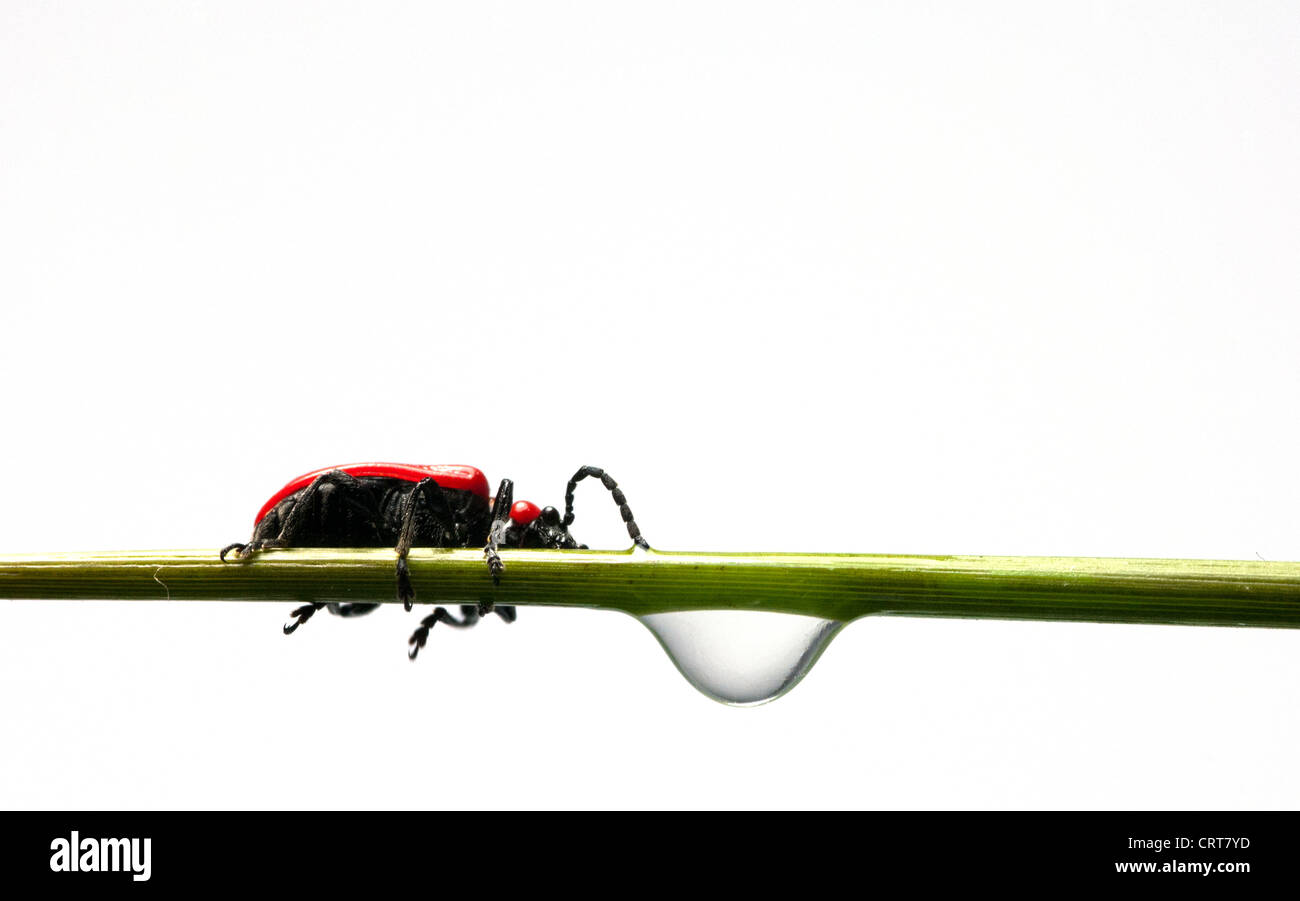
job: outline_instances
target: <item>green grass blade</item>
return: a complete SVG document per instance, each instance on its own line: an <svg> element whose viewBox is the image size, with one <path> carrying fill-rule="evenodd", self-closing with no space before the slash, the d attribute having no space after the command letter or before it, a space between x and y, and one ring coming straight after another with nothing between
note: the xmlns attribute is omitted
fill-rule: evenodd
<svg viewBox="0 0 1300 901"><path fill-rule="evenodd" d="M498 590L491 585L480 550L415 549L409 561L420 603L502 603L609 608L635 614L697 609L748 609L798 613L845 621L872 614L1114 622L1300 627L1300 562L1053 557L1007 557L516 550L502 552L507 568ZM206 600L394 602L394 554L388 549L304 549L264 552L248 563L221 563L213 550L0 556L0 599Z"/></svg>

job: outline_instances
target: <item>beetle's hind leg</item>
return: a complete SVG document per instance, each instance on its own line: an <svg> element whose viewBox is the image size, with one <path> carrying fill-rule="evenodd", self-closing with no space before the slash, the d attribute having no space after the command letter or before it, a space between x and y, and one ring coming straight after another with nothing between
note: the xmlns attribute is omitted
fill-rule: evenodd
<svg viewBox="0 0 1300 901"><path fill-rule="evenodd" d="M271 510L258 523L249 543L233 543L220 550L220 559L225 562L228 554L233 550L239 560L247 560L259 550L294 547L301 544L314 545L313 533L320 523L329 520L332 509L351 507L372 521L373 515L367 504L359 482L348 473L337 469L321 474L297 495L287 513L282 514L280 506ZM339 604L310 603L292 610L293 620L284 625L283 632L287 635L294 632L324 606L328 606L331 613L343 616L357 616L371 611L378 605L345 603Z"/></svg>
<svg viewBox="0 0 1300 901"><path fill-rule="evenodd" d="M252 555L261 550L288 547L287 543L278 539L264 539L255 537L246 543L232 543L223 548L219 553L219 557L222 562L227 562L226 558L231 551L235 551L235 557L241 561L247 561Z"/></svg>
<svg viewBox="0 0 1300 901"><path fill-rule="evenodd" d="M246 560L259 550L305 546L322 546L317 539L321 523L329 518L332 510L351 508L363 518L373 521L374 513L360 482L345 471L336 469L324 473L314 479L308 486L266 513L256 526L249 542L228 544L218 554L224 562L231 551L236 551L237 559Z"/></svg>

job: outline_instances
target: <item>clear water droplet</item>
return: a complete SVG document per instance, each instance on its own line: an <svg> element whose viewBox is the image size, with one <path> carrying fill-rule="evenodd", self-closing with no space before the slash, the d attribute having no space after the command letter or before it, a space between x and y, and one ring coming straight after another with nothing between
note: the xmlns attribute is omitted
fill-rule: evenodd
<svg viewBox="0 0 1300 901"><path fill-rule="evenodd" d="M809 616L761 611L718 610L710 611L684 611L644 615L638 618L651 630L682 674L702 693L723 703L739 706L751 706L770 701L787 692L805 676L844 623Z"/></svg>

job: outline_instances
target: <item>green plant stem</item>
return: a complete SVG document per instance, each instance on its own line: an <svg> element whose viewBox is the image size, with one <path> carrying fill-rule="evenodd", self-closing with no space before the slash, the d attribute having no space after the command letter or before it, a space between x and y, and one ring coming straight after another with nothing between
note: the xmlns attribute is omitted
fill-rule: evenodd
<svg viewBox="0 0 1300 901"><path fill-rule="evenodd" d="M415 549L409 561L419 603L497 603L610 608L633 614L699 609L752 609L806 614L843 621L871 614L1180 624L1300 627L1300 563L1282 562L1056 557L1008 557L581 551L503 551L507 570L494 590L479 550ZM394 602L394 554L388 549L303 549L260 553L253 561L222 563L211 550L0 556L0 598L203 601Z"/></svg>

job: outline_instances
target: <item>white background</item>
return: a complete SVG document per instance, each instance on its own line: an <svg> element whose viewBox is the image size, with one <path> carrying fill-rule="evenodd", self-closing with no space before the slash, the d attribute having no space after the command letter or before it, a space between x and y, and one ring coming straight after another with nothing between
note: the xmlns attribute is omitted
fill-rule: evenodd
<svg viewBox="0 0 1300 901"><path fill-rule="evenodd" d="M244 538L263 499L300 471L360 459L473 463L538 503L557 503L578 464L604 465L622 484L651 543L665 549L1096 555L1295 559L1300 552L1296 354L1300 339L1300 14L1293 3L553 3L549 4L39 3L0 3L0 364L6 488L0 500L0 552L209 547ZM286 605L13 602L0 605L0 803L5 807L1294 807L1300 804L1300 631L884 619L852 624L793 693L760 709L728 709L695 693L636 620L607 612L523 608L518 624L436 634L416 666L403 653L416 618L389 607L357 622L320 615L291 639L280 635ZM574 532L594 547L627 545L614 506L588 485Z"/></svg>

